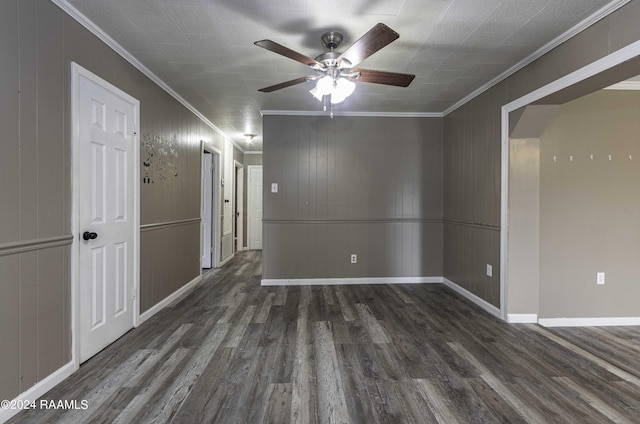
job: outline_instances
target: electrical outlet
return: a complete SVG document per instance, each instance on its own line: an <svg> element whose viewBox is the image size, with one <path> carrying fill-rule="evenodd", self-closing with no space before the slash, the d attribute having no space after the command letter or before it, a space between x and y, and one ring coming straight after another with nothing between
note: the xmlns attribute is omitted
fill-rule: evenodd
<svg viewBox="0 0 640 424"><path fill-rule="evenodd" d="M492 277L492 265L488 264L486 266L486 276L491 277Z"/></svg>
<svg viewBox="0 0 640 424"><path fill-rule="evenodd" d="M603 272L597 272L597 284L600 285L604 285L605 283L605 273Z"/></svg>
<svg viewBox="0 0 640 424"><path fill-rule="evenodd" d="M358 263L357 262L357 254L351 254L351 256L350 260L352 264Z"/></svg>
<svg viewBox="0 0 640 424"><path fill-rule="evenodd" d="M271 193L278 193L278 183L272 183L271 186Z"/></svg>

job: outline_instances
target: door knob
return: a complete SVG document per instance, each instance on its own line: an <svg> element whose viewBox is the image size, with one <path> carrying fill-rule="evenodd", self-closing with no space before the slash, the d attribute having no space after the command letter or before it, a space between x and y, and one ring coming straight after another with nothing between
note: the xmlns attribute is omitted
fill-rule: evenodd
<svg viewBox="0 0 640 424"><path fill-rule="evenodd" d="M97 238L97 233L93 232L85 231L82 236L83 240L87 241L88 240L92 240Z"/></svg>

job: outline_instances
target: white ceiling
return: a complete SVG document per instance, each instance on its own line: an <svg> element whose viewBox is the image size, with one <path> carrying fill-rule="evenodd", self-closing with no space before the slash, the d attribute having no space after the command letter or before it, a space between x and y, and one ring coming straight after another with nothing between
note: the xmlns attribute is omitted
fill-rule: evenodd
<svg viewBox="0 0 640 424"><path fill-rule="evenodd" d="M442 113L576 26L625 1L597 0L57 0L61 3L70 5L121 46L201 114L247 151L262 149L262 110L305 111L319 113L322 105L308 93L313 83L306 83L269 93L260 93L258 89L313 73L304 65L253 45L254 40L270 39L312 58L323 52L319 36L329 30L339 30L344 36L342 51L380 21L400 33L400 38L364 61L358 67L378 70L416 74L416 78L407 89L359 82L354 94L335 108L336 112L402 113L415 114ZM244 133L254 133L259 135L247 145Z"/></svg>

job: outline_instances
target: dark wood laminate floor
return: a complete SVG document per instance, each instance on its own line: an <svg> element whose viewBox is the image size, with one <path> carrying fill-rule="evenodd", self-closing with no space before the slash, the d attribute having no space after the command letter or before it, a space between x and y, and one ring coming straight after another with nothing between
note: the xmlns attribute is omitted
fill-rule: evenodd
<svg viewBox="0 0 640 424"><path fill-rule="evenodd" d="M43 397L47 399L87 400L88 410L35 410L18 414L11 422L30 423L427 423L634 423L640 422L640 378L594 356L553 333L534 325L509 325L490 316L441 284L286 287L261 287L261 253L245 251L175 305L164 310L84 364L80 370Z"/></svg>
<svg viewBox="0 0 640 424"><path fill-rule="evenodd" d="M604 358L609 362L626 371L636 376L640 377L640 326L624 326L620 327L612 326L610 327L572 327L552 328L550 330L574 344L596 356Z"/></svg>

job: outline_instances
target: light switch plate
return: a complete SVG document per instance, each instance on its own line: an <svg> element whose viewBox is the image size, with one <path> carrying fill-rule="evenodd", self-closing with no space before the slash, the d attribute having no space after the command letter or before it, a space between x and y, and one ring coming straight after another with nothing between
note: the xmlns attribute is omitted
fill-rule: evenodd
<svg viewBox="0 0 640 424"><path fill-rule="evenodd" d="M271 186L271 193L278 193L278 183L272 183Z"/></svg>

